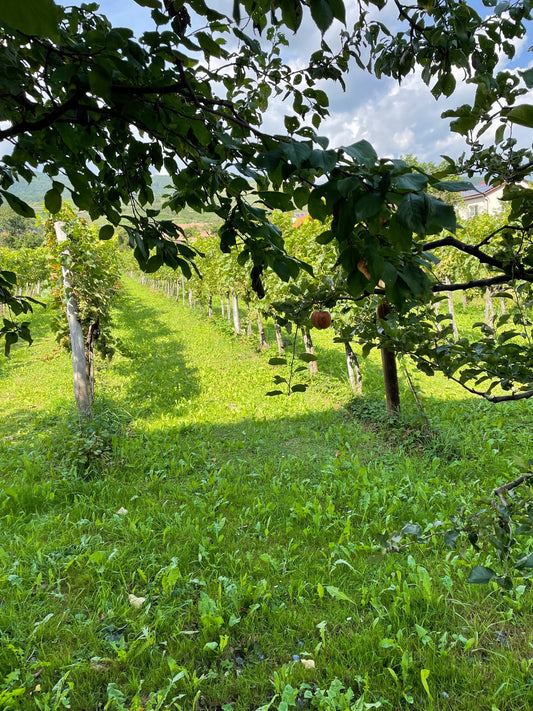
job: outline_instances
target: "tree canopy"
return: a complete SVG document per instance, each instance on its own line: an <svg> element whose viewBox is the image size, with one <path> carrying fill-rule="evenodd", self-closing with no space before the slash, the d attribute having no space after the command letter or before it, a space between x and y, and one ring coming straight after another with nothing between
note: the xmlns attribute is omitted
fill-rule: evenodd
<svg viewBox="0 0 533 711"><path fill-rule="evenodd" d="M533 84L533 71L497 70L500 56L512 57L531 17L531 3L484 0L482 9L458 0L433 0L412 5L382 0L363 0L350 26L343 0L234 0L231 13L205 0L133 0L150 9L155 26L137 39L129 28L113 27L94 2L64 9L52 0L4 1L0 9L0 138L11 145L0 161L0 198L25 217L33 211L9 191L17 180L31 181L39 168L54 180L43 201L51 213L59 212L64 195L93 219L105 217L108 223L99 230L102 240L111 237L116 226L124 225L140 266L150 273L165 264L189 276L195 267L196 250L180 237L181 228L152 209L152 172L165 170L170 175L168 205L177 215L185 206L217 214L223 221L219 234L222 252L239 245L241 263L249 265L253 284L260 292L262 272L269 268L286 281L307 265L285 252L281 232L269 219L270 211L307 207L312 217L327 224L318 241L335 243L346 293L354 300L381 293L401 314L445 287L433 273L434 251L445 247L469 254L492 271L486 278L452 288L533 282L533 248L530 231L533 215L532 190L520 184L533 165L532 150L518 147L511 131L513 124L533 127L533 107L519 99ZM475 86L475 101L450 112L452 130L464 134L471 151L455 162L448 158L449 170L431 174L403 160L381 159L367 140L332 149L318 131L328 112L328 95L318 84L325 79L344 84L346 73L355 69L400 80L418 68L433 97L453 95L459 79ZM459 192L470 185L445 175L480 172L493 182L507 184L505 195L510 204L509 226L469 246L455 236L458 225L454 207L438 197L441 192ZM283 60L291 34L301 30L304 20L314 22L323 36L304 67L296 69ZM282 99L286 110L283 135L270 135L262 129L264 113L273 99ZM18 312L32 307L28 301L13 295L13 276L3 274L0 297ZM482 133L495 128L495 140L487 149L480 144ZM125 202L133 206L133 216L122 215ZM531 391L531 377L518 385ZM17 330L15 320L3 328Z"/></svg>

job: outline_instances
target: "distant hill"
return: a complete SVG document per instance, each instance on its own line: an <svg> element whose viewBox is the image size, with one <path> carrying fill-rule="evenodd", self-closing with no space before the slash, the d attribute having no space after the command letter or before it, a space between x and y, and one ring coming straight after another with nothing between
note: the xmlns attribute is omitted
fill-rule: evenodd
<svg viewBox="0 0 533 711"><path fill-rule="evenodd" d="M44 210L43 203L44 195L52 186L52 180L46 175L38 172L30 184L23 181L17 182L10 191L32 206L37 214L42 214ZM216 216L210 213L200 213L188 208L180 211L179 218L168 209L162 211L162 217L166 219L172 219L181 224L193 225L195 224L204 225L211 229L215 229L221 224L221 220ZM172 191L167 187L171 184L169 176L161 175L152 175L152 187L154 194L154 208L160 209L164 199L163 195ZM127 204L124 208L124 212L132 214ZM60 182L68 185L68 181L58 178Z"/></svg>

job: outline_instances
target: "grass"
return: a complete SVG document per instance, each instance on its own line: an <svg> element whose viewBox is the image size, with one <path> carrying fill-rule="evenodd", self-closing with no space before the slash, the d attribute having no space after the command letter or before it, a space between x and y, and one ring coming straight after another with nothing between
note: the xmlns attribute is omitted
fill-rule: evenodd
<svg viewBox="0 0 533 711"><path fill-rule="evenodd" d="M350 400L341 351L326 333L316 336L321 371L304 396L268 398L274 370L248 339L231 337L220 318L213 324L194 311L128 280L115 317L124 350L109 364L100 364L94 422L81 428L74 413L69 357L55 350L42 313L35 316L36 345L15 350L12 361L0 364L2 421L0 425L0 708L5 709L169 709L225 711L312 709L347 711L364 708L512 711L533 707L531 613L533 598L528 579L518 579L512 591L466 583L472 564L495 565L490 547L477 553L468 543L449 549L440 537L386 554L382 542L408 523L418 523L424 531L520 472L516 454L527 456L531 438L531 403L492 405L466 396L440 379L417 379L434 432L428 433L404 381L402 420L393 423L384 417L377 360L363 364L366 397Z"/></svg>

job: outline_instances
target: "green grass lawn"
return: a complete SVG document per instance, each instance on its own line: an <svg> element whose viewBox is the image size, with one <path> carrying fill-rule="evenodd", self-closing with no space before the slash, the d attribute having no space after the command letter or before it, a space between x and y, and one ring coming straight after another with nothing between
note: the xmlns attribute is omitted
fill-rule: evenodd
<svg viewBox="0 0 533 711"><path fill-rule="evenodd" d="M314 332L320 371L305 394L268 398L275 370L267 364L275 349L260 354L249 339L232 336L219 317L210 323L200 308L193 310L127 279L114 317L123 348L110 364L99 364L94 423L80 427L74 411L70 357L57 351L41 312L33 316L35 345L14 350L12 359L0 365L0 709L146 710L251 711L399 709L517 711L533 708L532 594L529 579L516 578L513 589L466 583L473 564L502 568L490 544L477 551L461 538L456 550L445 545L442 535L406 546L385 554L384 543L409 522L430 533L436 520L447 521L459 506L481 506L477 500L522 471L518 458L531 456L532 402L491 404L471 397L440 378L415 377L432 429L430 434L402 375L403 418L390 423L384 415L378 360L363 363L365 397L351 400L342 351L329 332ZM457 308L462 330L480 315Z"/></svg>

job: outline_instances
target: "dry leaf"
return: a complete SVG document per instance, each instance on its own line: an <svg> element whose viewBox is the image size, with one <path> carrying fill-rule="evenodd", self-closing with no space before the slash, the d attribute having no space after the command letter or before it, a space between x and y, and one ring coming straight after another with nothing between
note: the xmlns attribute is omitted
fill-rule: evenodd
<svg viewBox="0 0 533 711"><path fill-rule="evenodd" d="M143 605L147 598L143 597L138 597L132 594L128 594L128 599L131 605L135 608L139 608Z"/></svg>
<svg viewBox="0 0 533 711"><path fill-rule="evenodd" d="M120 507L116 513L119 515L124 515L128 513L128 510L123 507Z"/></svg>
<svg viewBox="0 0 533 711"><path fill-rule="evenodd" d="M301 659L301 663L304 667L306 669L314 669L315 667L315 661L311 659Z"/></svg>

